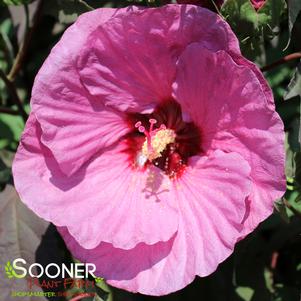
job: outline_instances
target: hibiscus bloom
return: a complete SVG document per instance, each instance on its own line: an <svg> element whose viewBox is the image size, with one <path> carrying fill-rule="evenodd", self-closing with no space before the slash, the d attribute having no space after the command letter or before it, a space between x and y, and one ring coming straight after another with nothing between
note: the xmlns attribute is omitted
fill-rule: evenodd
<svg viewBox="0 0 301 301"><path fill-rule="evenodd" d="M241 56L237 39L226 22L209 10L194 5L168 5L160 8L149 9L130 7L122 9L100 9L82 15L66 32L54 48L38 74L33 87L31 103L32 111L23 134L13 167L16 188L25 204L41 217L57 225L68 247L76 258L84 262L94 262L97 267L97 275L106 279L110 284L130 291L153 295L162 295L181 289L192 281L196 275L205 276L213 272L233 251L236 242L250 232L273 211L273 203L285 190L283 145L284 141L283 124L275 111L272 93L258 68Z"/></svg>

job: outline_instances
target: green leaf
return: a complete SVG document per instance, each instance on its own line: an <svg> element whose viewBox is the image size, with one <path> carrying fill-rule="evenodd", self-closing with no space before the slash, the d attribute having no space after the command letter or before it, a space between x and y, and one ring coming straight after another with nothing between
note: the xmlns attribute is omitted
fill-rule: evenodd
<svg viewBox="0 0 301 301"><path fill-rule="evenodd" d="M18 141L20 140L21 134L24 128L24 123L21 117L7 114L0 114L0 149L5 147L9 147L13 149L17 148Z"/></svg>
<svg viewBox="0 0 301 301"><path fill-rule="evenodd" d="M295 122L297 124L298 122L298 127L293 127L293 131L295 132L291 133L297 138L295 139L299 145L299 149L300 151L301 137L301 127L300 129L301 124L300 120L301 116L300 111L301 91L301 63L299 63L293 76L288 86L287 92L284 97L285 100L290 99L297 99L299 106L298 113L298 117Z"/></svg>
<svg viewBox="0 0 301 301"><path fill-rule="evenodd" d="M11 65L14 59L14 52L13 47L10 41L9 34L11 32L12 28L12 24L11 20L7 18L0 25L0 67L3 71L7 71L9 65ZM1 90L6 90L4 89L4 85L2 82L1 84ZM0 91L0 95L5 95L4 91Z"/></svg>
<svg viewBox="0 0 301 301"><path fill-rule="evenodd" d="M299 0L288 0L288 11L289 19L288 17L289 25L289 31L291 32L299 14L301 10L301 1Z"/></svg>
<svg viewBox="0 0 301 301"><path fill-rule="evenodd" d="M290 209L296 214L301 215L301 152L297 152L294 154L295 168L295 174L292 178L293 183L292 181L291 185L294 189L291 189L290 193L286 192L287 199L291 207Z"/></svg>
<svg viewBox="0 0 301 301"><path fill-rule="evenodd" d="M285 100L298 96L301 98L301 63L299 63L291 80L288 86L288 90L284 97Z"/></svg>
<svg viewBox="0 0 301 301"><path fill-rule="evenodd" d="M271 271L267 268L265 268L264 271L264 276L266 287L272 294L274 292L273 281L273 276Z"/></svg>
<svg viewBox="0 0 301 301"><path fill-rule="evenodd" d="M252 298L254 294L254 289L250 288L251 287L247 287L239 286L241 287L237 287L235 291L236 291L237 295L243 299L245 301L251 301Z"/></svg>
<svg viewBox="0 0 301 301"><path fill-rule="evenodd" d="M296 169L295 158L295 152L293 151L292 150L288 142L288 133L286 133L285 136L285 145L286 157L285 172L287 179L290 179L290 183L292 181L294 181Z"/></svg>

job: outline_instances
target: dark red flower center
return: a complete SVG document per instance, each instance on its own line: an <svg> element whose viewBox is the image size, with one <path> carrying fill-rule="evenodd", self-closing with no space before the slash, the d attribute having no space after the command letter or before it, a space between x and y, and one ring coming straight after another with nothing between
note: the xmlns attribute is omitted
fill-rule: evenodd
<svg viewBox="0 0 301 301"><path fill-rule="evenodd" d="M128 114L129 126L134 130L126 136L126 142L128 147L126 151L129 155L129 158L134 168L146 168L152 164L164 171L171 179L178 178L182 175L187 165L189 157L196 155L201 153L201 134L199 129L193 122L185 122L182 118L182 113L180 105L172 99L164 102L157 106L153 113L149 114Z"/></svg>

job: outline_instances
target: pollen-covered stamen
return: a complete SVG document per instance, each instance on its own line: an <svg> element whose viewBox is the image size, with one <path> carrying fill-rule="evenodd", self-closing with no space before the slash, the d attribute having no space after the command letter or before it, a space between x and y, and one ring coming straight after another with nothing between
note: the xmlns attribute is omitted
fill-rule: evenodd
<svg viewBox="0 0 301 301"><path fill-rule="evenodd" d="M146 136L145 143L144 141L140 155L141 155L145 158L150 161L152 161L162 156L162 152L166 149L167 145L175 142L176 136L175 132L171 129L167 129L165 125L163 124L157 129L154 130L154 126L158 121L155 119L149 119L150 127L149 132L145 129L140 121L135 124L135 127L139 129L137 130L142 133Z"/></svg>
<svg viewBox="0 0 301 301"><path fill-rule="evenodd" d="M146 141L143 145L142 150L143 155L147 156L148 160L152 161L162 156L162 153L170 143L174 143L176 136L173 130L169 129L160 129L156 131L156 133L151 136L151 148L148 147L148 143Z"/></svg>

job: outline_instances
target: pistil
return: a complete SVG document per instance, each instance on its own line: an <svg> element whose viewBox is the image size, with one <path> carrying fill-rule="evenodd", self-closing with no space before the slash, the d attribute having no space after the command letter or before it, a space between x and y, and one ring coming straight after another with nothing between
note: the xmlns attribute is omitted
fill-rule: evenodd
<svg viewBox="0 0 301 301"><path fill-rule="evenodd" d="M176 136L175 132L171 129L167 129L165 125L163 124L157 129L154 130L154 126L158 121L155 119L149 119L150 127L148 132L139 120L135 125L139 132L143 133L146 136L145 141L142 146L142 150L138 155L137 161L145 163L148 159L151 162L156 159L162 156L162 154L168 145L175 142Z"/></svg>

